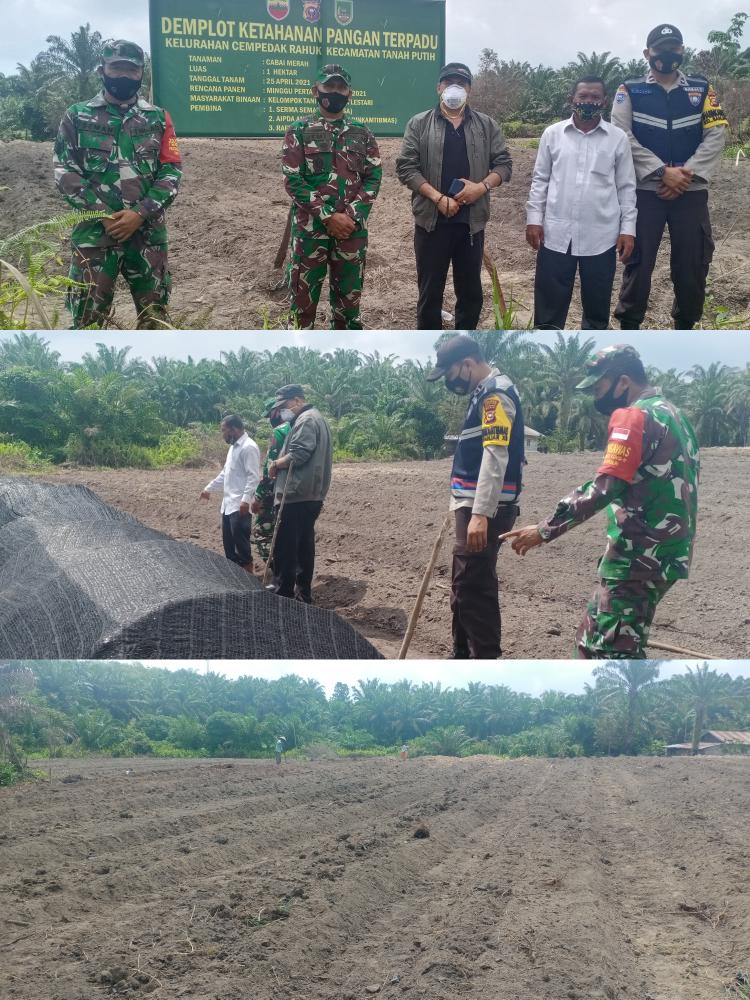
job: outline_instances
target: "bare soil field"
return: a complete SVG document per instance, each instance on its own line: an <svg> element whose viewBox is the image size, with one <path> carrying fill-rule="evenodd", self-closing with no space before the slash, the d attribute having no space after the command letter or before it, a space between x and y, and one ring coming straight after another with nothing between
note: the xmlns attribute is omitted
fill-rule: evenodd
<svg viewBox="0 0 750 1000"><path fill-rule="evenodd" d="M318 523L317 560L313 596L318 605L338 611L389 658L397 654L429 555L448 506L449 460L427 462L336 464L332 487ZM748 545L746 500L750 486L750 449L705 449L703 455L698 532L690 580L677 583L659 606L651 638L721 658L746 658L750 649L750 552ZM574 633L595 584L596 566L604 548L606 520L603 512L564 537L522 558L503 547L498 562L503 613L503 655L508 658L569 658L573 653ZM222 552L218 503L201 504L197 495L215 472L207 469L154 471L65 469L53 477L90 486L106 501L169 535ZM561 455L530 453L521 502L520 525L534 523L552 513L558 500L591 477L601 457L594 453ZM416 658L446 657L451 649L449 595L452 539L448 538L442 550L409 654ZM654 657L669 656L654 649Z"/></svg>
<svg viewBox="0 0 750 1000"><path fill-rule="evenodd" d="M371 996L433 1000L720 1000L750 965L750 896L746 878L750 856L746 819L750 805L749 760L739 758L516 760L476 757L297 762L244 760L172 761L109 759L53 762L53 781L0 790L0 924L3 941L0 994L10 1000L90 1000L96 996L150 996L201 1000L357 1000Z"/></svg>
<svg viewBox="0 0 750 1000"><path fill-rule="evenodd" d="M175 326L258 329L266 320L278 327L284 314L284 291L273 291L282 274L273 270L273 263L284 228L289 202L280 178L280 140L183 139L184 186L169 213L172 273L175 282L172 303ZM416 321L416 272L413 249L413 225L409 193L395 178L395 163L401 140L385 139L380 142L384 166L384 185L371 217L371 236L363 303L363 322L370 329L412 329ZM716 304L727 309L732 316L747 316L750 302L750 163L725 160L711 189L712 220L717 249L711 275L711 291ZM492 195L492 217L487 230L487 250L497 266L506 296L517 302L519 327L529 325L533 304L534 253L525 242L525 208L536 151L520 140L510 143L514 164L513 181ZM68 210L54 188L51 166L52 143L0 142L0 164L3 188L0 192L0 237ZM669 240L666 236L659 255L646 329L670 328L672 295L669 277ZM121 290L116 299L115 326L133 326L135 314L128 295ZM480 326L493 326L489 280L485 274L487 302ZM567 325L574 330L582 319L576 294ZM329 323L325 289L316 326L324 329ZM445 308L452 309L453 298L449 287ZM68 323L64 309L59 322Z"/></svg>

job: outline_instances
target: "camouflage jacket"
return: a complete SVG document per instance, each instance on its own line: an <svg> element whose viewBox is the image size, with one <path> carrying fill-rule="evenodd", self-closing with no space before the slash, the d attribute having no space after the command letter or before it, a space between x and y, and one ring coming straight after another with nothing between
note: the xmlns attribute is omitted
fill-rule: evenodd
<svg viewBox="0 0 750 1000"><path fill-rule="evenodd" d="M616 410L610 419L606 454L594 480L583 485L559 503L553 516L538 526L541 536L548 542L586 520L603 507L608 507L608 545L598 567L601 579L672 581L688 576L696 527L699 472L699 455L696 435L689 421L655 389L649 389L629 407Z"/></svg>
<svg viewBox="0 0 750 1000"><path fill-rule="evenodd" d="M151 244L166 244L164 209L175 199L181 177L181 161L173 126L169 114L141 98L125 109L107 102L102 93L89 101L73 105L65 113L55 142L53 163L57 188L74 209L109 213L126 208L136 211L147 219L140 230ZM83 222L73 232L73 242L79 246L109 246L116 242L106 234L101 222Z"/></svg>
<svg viewBox="0 0 750 1000"><path fill-rule="evenodd" d="M326 234L324 221L336 212L344 213L358 223L358 229L365 230L367 217L380 189L382 170L380 155L375 137L364 124L347 116L332 122L318 114L298 121L287 130L283 144L282 163L286 189L292 198L296 227L312 234Z"/></svg>
<svg viewBox="0 0 750 1000"><path fill-rule="evenodd" d="M281 453L284 443L291 430L291 425L286 422L272 429L272 434L263 467L260 481L255 492L255 499L268 504L272 509L275 483L269 476L269 467L271 462L278 458Z"/></svg>

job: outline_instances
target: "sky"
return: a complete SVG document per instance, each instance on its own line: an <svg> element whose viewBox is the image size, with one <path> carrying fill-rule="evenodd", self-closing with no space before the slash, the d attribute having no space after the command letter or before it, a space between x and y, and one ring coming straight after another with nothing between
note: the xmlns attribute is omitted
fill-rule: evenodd
<svg viewBox="0 0 750 1000"><path fill-rule="evenodd" d="M649 30L658 22L675 23L682 31L688 46L698 48L705 47L708 30L725 29L736 11L744 6L736 0L714 0L706 4L686 4L681 0L661 0L658 7L646 0L525 0L521 14L511 0L476 0L472 3L447 0L447 57L475 67L482 47L493 47L502 58L559 66L575 59L577 51L609 51L626 60L640 56ZM68 35L86 21L106 37L123 37L134 40L149 50L147 0L131 0L127 3L100 4L89 0L2 0L4 30L0 39L0 73L12 73L19 61L26 64L45 46L45 37L50 34ZM746 29L745 44L750 46L750 29Z"/></svg>
<svg viewBox="0 0 750 1000"><path fill-rule="evenodd" d="M489 684L503 684L518 692L536 696L547 690L556 690L568 693L583 693L585 683L593 684L592 666L579 660L479 661L461 665L459 674L454 660L366 661L334 661L151 661L146 665L163 667L174 670L186 668L204 672L208 669L231 678L246 676L275 679L292 673L317 680L330 696L337 681L341 681L352 686L363 680L376 677L383 682L392 683L405 679L415 682L441 683L442 687L461 688L471 681ZM734 677L741 676L750 677L750 663L737 660L711 661L711 668ZM671 661L660 664L660 679L667 679L675 674L685 673L687 665L694 669L704 661Z"/></svg>
<svg viewBox="0 0 750 1000"><path fill-rule="evenodd" d="M85 352L95 353L97 341L119 348L132 346L131 357L139 356L147 359L161 355L184 359L218 358L223 351L236 351L241 345L251 350L276 350L283 346L303 346L323 351L355 348L365 353L395 354L402 359L428 360L434 353L435 333L422 331L363 331L358 333L329 331L300 332L296 331L185 331L155 333L100 331L87 332L67 331L52 332L39 331L61 355L63 362L78 361ZM586 332L580 335L581 340L591 337L599 348L613 343L628 342L637 347L645 364L665 370L674 367L685 372L695 365L706 366L715 360L734 368L750 363L750 331L648 331L623 333L619 331ZM554 344L555 333L534 332L531 336L540 343ZM0 337L13 337L11 332L1 332Z"/></svg>

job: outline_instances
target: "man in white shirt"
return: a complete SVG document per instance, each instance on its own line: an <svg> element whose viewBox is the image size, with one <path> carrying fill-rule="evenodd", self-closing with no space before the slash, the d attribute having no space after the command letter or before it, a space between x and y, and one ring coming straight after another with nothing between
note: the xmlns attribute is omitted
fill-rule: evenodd
<svg viewBox="0 0 750 1000"><path fill-rule="evenodd" d="M534 326L538 329L564 329L577 271L581 274L582 329L607 329L617 254L624 263L632 254L636 229L636 177L627 133L602 119L607 102L605 81L593 76L578 80L570 96L573 113L571 118L548 127L541 137L527 207L526 239L537 252L534 310Z"/></svg>
<svg viewBox="0 0 750 1000"><path fill-rule="evenodd" d="M222 520L222 538L226 557L249 572L253 571L250 539L251 519L250 508L260 477L260 453L257 443L246 434L242 419L236 415L228 415L221 422L221 433L229 448L224 467L217 477L208 484L200 495L202 500L208 500L211 493L224 493L221 508Z"/></svg>

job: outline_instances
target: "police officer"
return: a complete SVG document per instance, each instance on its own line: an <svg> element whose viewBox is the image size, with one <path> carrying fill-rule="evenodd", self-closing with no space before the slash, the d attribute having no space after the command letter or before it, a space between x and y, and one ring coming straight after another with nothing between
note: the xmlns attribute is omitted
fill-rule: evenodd
<svg viewBox="0 0 750 1000"><path fill-rule="evenodd" d="M451 480L451 508L455 513L456 543L453 552L451 603L454 658L495 659L501 655L501 622L496 564L501 536L512 528L519 513L517 502L521 489L522 468L524 460L524 428L520 398L511 380L486 362L479 344L467 335L456 335L445 341L437 350L437 365L427 376L428 382L444 378L446 388L456 395L469 397L469 404L454 457Z"/></svg>
<svg viewBox="0 0 750 1000"><path fill-rule="evenodd" d="M54 169L57 188L75 210L102 213L104 219L80 222L73 230L70 278L78 284L67 295L74 328L101 327L109 316L118 275L121 271L127 282L138 313L138 328L163 328L172 282L167 266L167 236L164 211L175 199L182 174L180 155L170 114L139 96L145 62L143 50L134 43L120 39L106 43L99 71L103 90L91 100L70 106L63 117L54 147Z"/></svg>
<svg viewBox="0 0 750 1000"><path fill-rule="evenodd" d="M629 134L638 183L637 196L638 217L635 250L625 267L619 299L614 314L623 329L639 329L645 317L651 286L651 278L665 225L669 227L671 246L671 273L675 296L672 312L675 329L691 329L701 318L705 298L706 280L714 249L708 207L708 183L719 164L726 139L727 120L712 86L702 76L686 76L679 70L685 51L681 32L672 24L660 24L649 33L644 54L651 69L645 78L624 83L617 91L611 121Z"/></svg>
<svg viewBox="0 0 750 1000"><path fill-rule="evenodd" d="M606 507L608 515L608 545L598 567L599 582L576 636L577 653L582 658L645 658L649 630L658 603L677 580L688 577L696 526L699 455L696 434L686 417L655 388L650 386L639 354L629 345L615 345L599 351L587 365L587 375L576 388L592 392L596 409L609 418L607 451L595 477L561 500L551 517L537 525L508 532L514 550L521 555L544 542L550 542Z"/></svg>
<svg viewBox="0 0 750 1000"><path fill-rule="evenodd" d="M292 199L291 257L287 275L291 304L290 317L294 326L303 329L313 328L321 289L328 271L332 327L336 329L361 329L360 304L368 239L367 219L380 188L382 169L379 150L374 136L364 123L346 115L345 108L352 95L350 74L340 65L330 64L322 68L311 90L320 108L318 113L294 123L286 133L281 157L286 189Z"/></svg>

